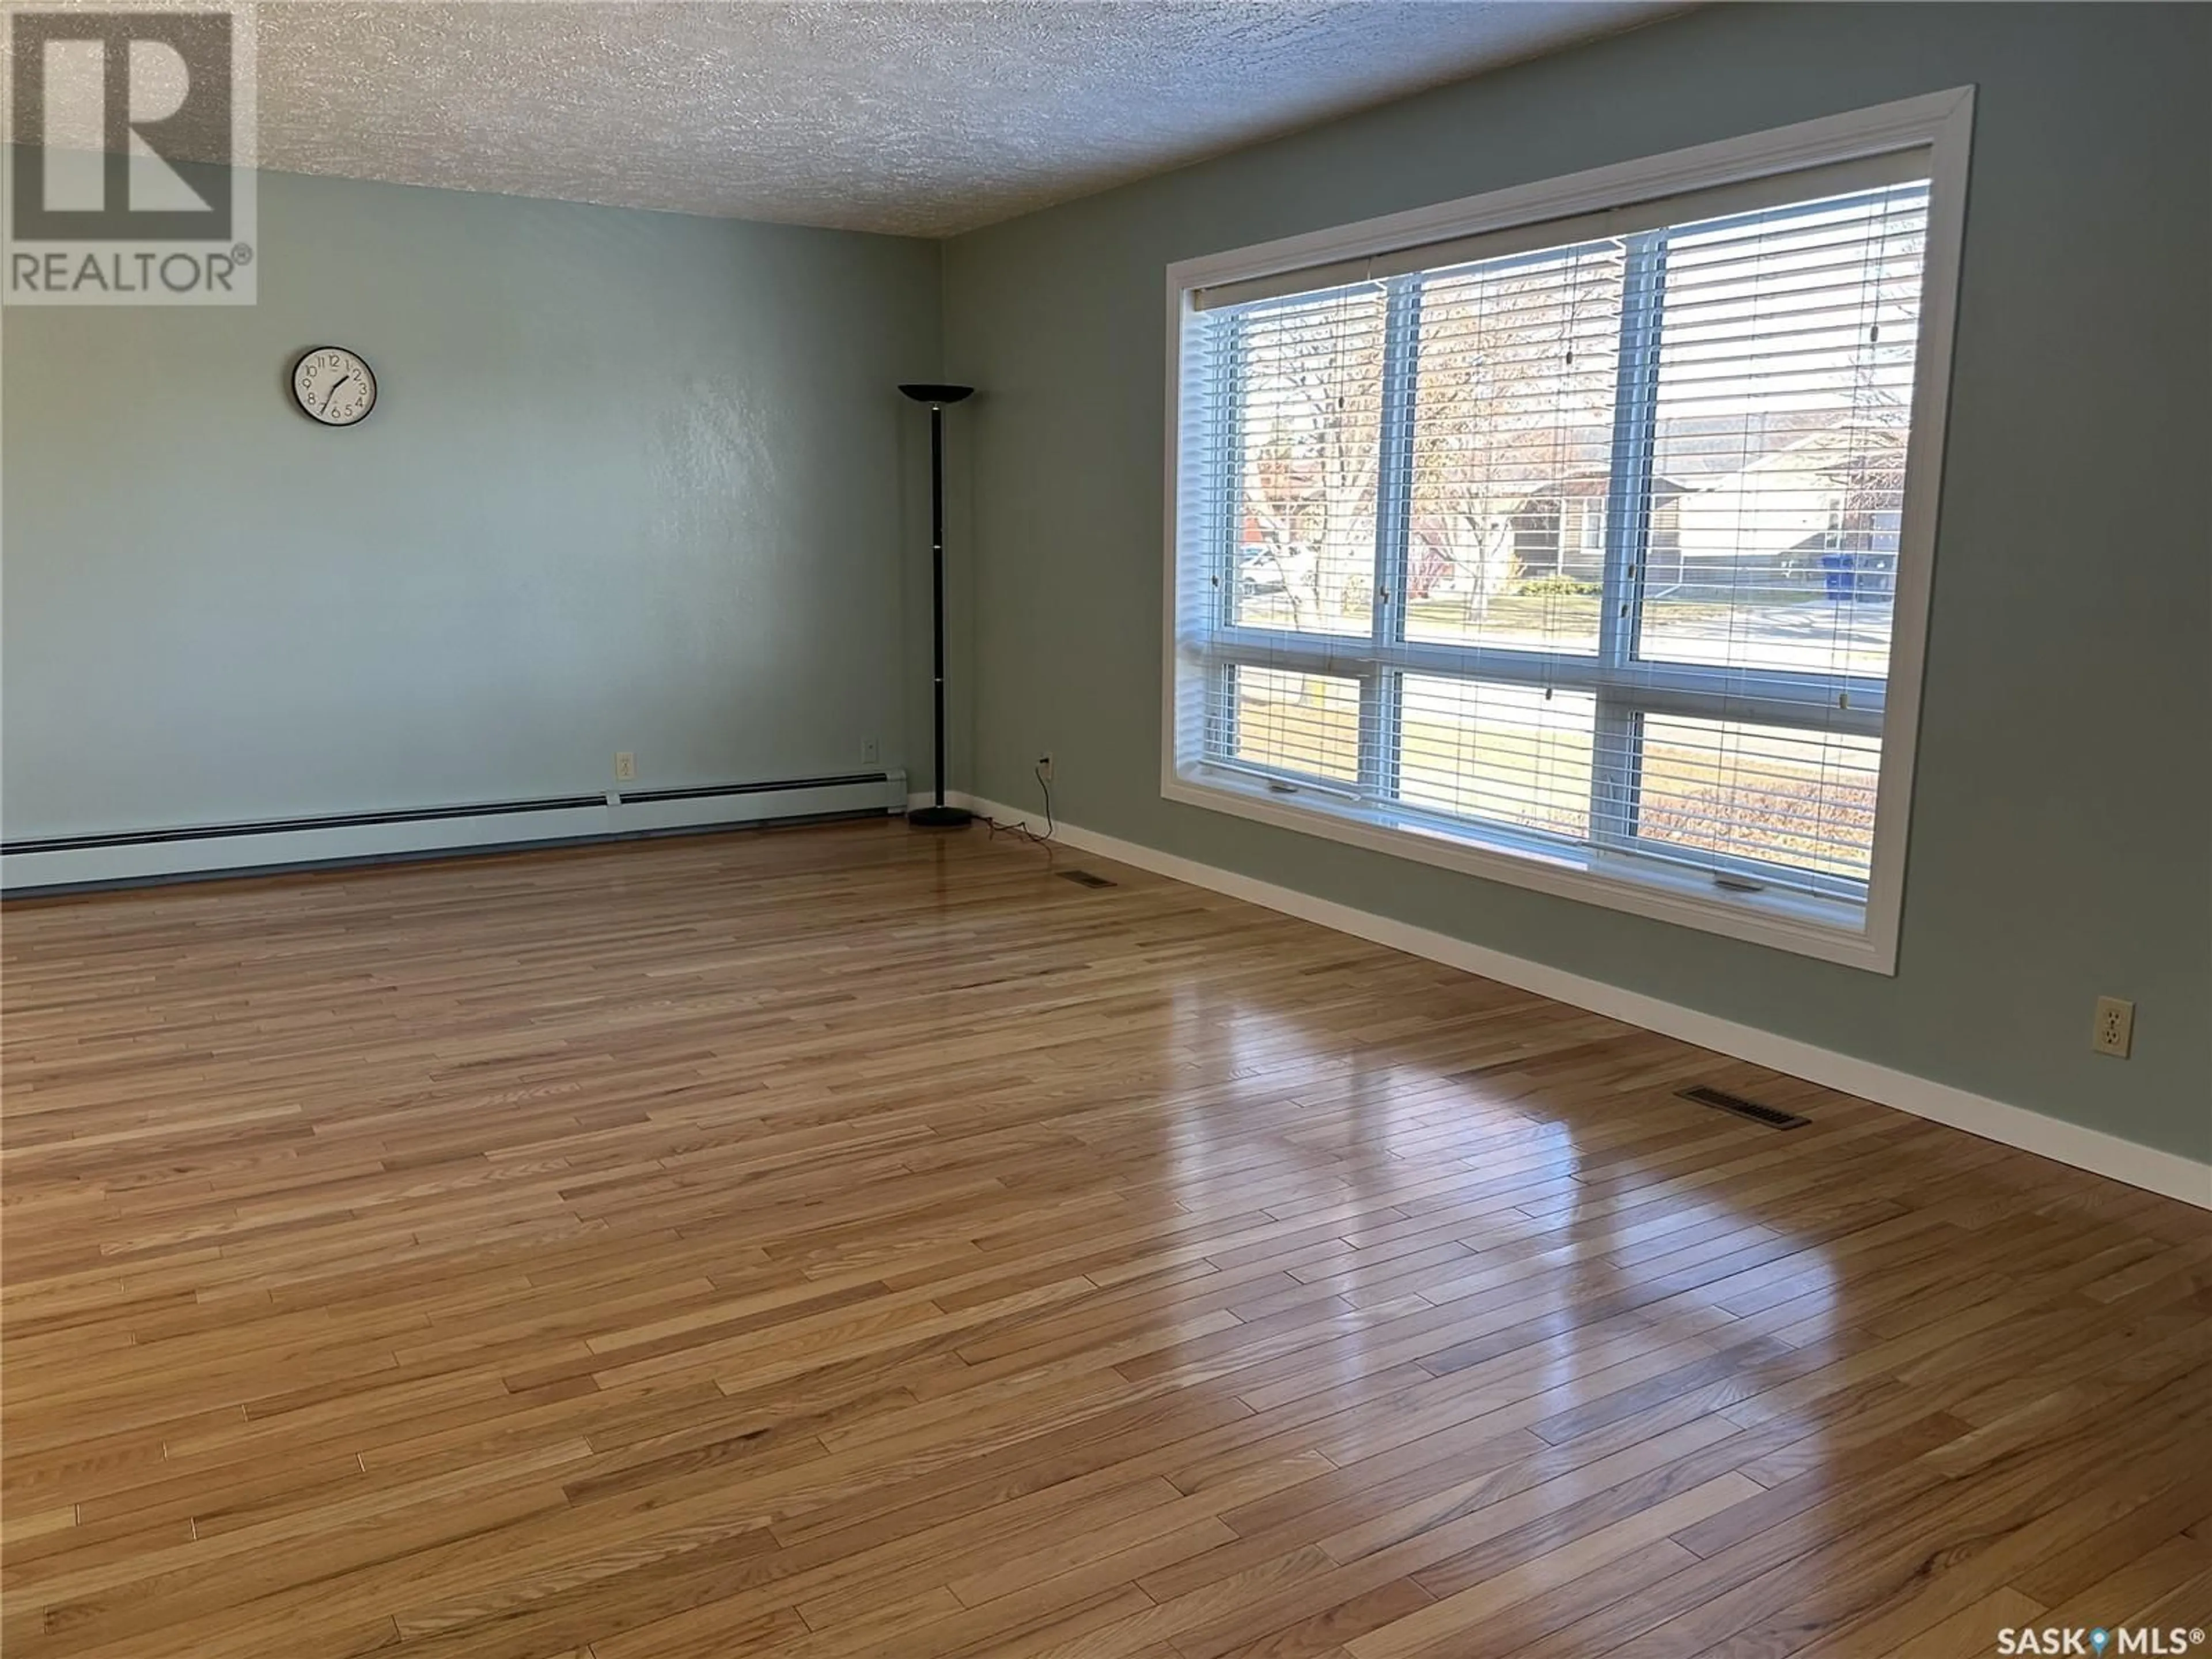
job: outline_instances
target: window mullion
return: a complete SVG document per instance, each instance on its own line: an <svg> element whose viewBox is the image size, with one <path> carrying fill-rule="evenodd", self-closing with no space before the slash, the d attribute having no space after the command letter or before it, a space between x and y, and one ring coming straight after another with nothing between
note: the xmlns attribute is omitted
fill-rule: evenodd
<svg viewBox="0 0 2212 1659"><path fill-rule="evenodd" d="M1663 229L1626 238L1613 427L1606 512L1599 657L1605 669L1626 668L1636 654L1639 629L1644 556L1649 537L1667 234ZM1634 836L1639 784L1641 714L1626 701L1601 689L1596 706L1592 760L1591 840L1600 845L1621 846Z"/></svg>
<svg viewBox="0 0 2212 1659"><path fill-rule="evenodd" d="M1386 285L1370 643L1373 660L1363 678L1359 769L1363 792L1377 799L1393 799L1398 793L1401 729L1402 674L1394 659L1404 641L1413 464L1413 433L1421 295L1419 275L1395 278Z"/></svg>

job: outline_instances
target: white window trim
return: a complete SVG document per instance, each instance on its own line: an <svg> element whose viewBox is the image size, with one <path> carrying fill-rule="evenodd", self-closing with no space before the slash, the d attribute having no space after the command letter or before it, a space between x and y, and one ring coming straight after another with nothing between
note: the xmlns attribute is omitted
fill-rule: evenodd
<svg viewBox="0 0 2212 1659"><path fill-rule="evenodd" d="M1340 842L1890 975L1896 967L1971 141L1973 88L1965 87L1177 263L1167 268L1166 416L1161 784L1163 798ZM1394 824L1382 811L1361 817L1298 806L1258 781L1177 763L1178 672L1190 665L1177 629L1182 346L1194 290L1789 173L1815 166L1923 148L1929 151L1930 195L1918 356L1912 404L1870 872L1864 908L1773 890L1741 895L1686 877L1678 890L1639 860L1635 875L1608 873L1603 849L1503 851L1488 830L1465 838Z"/></svg>

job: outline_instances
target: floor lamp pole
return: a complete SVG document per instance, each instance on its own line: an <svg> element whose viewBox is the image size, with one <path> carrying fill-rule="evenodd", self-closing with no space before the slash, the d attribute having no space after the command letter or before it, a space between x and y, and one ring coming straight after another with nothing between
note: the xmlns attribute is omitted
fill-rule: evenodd
<svg viewBox="0 0 2212 1659"><path fill-rule="evenodd" d="M935 807L945 808L945 656L943 453L944 406L934 403L930 407L932 506Z"/></svg>
<svg viewBox="0 0 2212 1659"><path fill-rule="evenodd" d="M946 385L902 385L900 391L909 398L929 404L931 429L934 749L934 805L908 811L908 823L918 827L945 828L962 826L972 821L971 812L945 804L945 642L943 429L945 406L969 397L974 388Z"/></svg>

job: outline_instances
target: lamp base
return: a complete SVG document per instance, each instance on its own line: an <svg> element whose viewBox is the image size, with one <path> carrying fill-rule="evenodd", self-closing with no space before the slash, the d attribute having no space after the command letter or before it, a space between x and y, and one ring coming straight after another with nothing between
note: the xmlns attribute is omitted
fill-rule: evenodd
<svg viewBox="0 0 2212 1659"><path fill-rule="evenodd" d="M909 826L932 829L963 827L973 821L974 815L968 810L949 805L936 805L911 809L905 814Z"/></svg>

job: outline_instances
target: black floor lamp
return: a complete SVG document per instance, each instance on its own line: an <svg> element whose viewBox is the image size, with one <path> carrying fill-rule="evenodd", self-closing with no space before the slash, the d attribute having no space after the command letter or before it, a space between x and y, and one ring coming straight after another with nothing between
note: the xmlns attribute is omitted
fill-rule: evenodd
<svg viewBox="0 0 2212 1659"><path fill-rule="evenodd" d="M971 812L945 804L945 661L943 422L945 406L968 398L975 388L963 386L933 384L908 384L898 388L908 398L929 404L931 422L932 524L933 574L934 676L934 804L908 811L908 824L931 828L957 827L971 823Z"/></svg>

